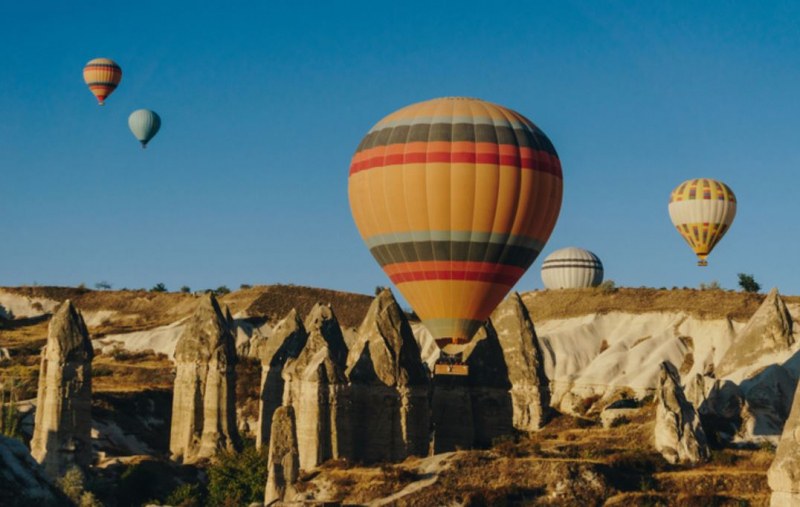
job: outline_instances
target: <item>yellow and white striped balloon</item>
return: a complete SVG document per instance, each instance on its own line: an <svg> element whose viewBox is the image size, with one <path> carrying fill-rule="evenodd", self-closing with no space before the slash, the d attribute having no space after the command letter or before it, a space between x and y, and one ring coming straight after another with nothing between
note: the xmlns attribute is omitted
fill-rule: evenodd
<svg viewBox="0 0 800 507"><path fill-rule="evenodd" d="M671 220L679 232L696 254L699 266L706 266L708 255L725 234L732 223L736 213L737 205L736 198L732 190L725 184L716 180L705 178L686 180L673 190L669 202L669 212Z"/></svg>

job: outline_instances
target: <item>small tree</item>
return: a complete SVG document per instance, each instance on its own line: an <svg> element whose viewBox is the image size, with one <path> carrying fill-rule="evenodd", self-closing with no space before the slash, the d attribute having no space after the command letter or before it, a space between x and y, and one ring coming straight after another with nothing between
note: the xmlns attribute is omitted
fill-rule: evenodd
<svg viewBox="0 0 800 507"><path fill-rule="evenodd" d="M191 288L188 286L185 285L180 288L180 292L183 293L189 293L191 292Z"/></svg>
<svg viewBox="0 0 800 507"><path fill-rule="evenodd" d="M155 286L150 289L151 292L167 292L167 289L164 283L158 282Z"/></svg>
<svg viewBox="0 0 800 507"><path fill-rule="evenodd" d="M253 285L244 283L239 285L241 290L251 289Z"/></svg>
<svg viewBox="0 0 800 507"><path fill-rule="evenodd" d="M753 274L738 273L738 284L742 289L744 291L750 293L756 293L760 291L761 287L755 280Z"/></svg>
<svg viewBox="0 0 800 507"><path fill-rule="evenodd" d="M219 287L213 292L218 296L222 296L230 293L231 292L229 288L227 286L223 285Z"/></svg>
<svg viewBox="0 0 800 507"><path fill-rule="evenodd" d="M112 284L106 281L101 281L94 284L94 287L99 290L109 290L112 288Z"/></svg>

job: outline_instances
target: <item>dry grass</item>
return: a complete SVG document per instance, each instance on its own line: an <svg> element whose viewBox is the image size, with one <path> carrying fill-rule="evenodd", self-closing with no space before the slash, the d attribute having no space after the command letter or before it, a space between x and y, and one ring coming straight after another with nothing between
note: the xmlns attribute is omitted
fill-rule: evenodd
<svg viewBox="0 0 800 507"><path fill-rule="evenodd" d="M522 294L523 300L531 313L534 321L540 321L565 318L597 313L603 314L616 311L635 313L660 312L685 312L700 318L728 318L739 321L746 321L753 314L764 299L765 295L730 291L682 289L666 290L643 288L622 288L612 293L606 293L593 289L547 290L530 292ZM782 296L786 302L800 302L800 296Z"/></svg>
<svg viewBox="0 0 800 507"><path fill-rule="evenodd" d="M359 326L374 298L370 296L331 290L290 285L257 286L247 291L260 291L258 296L246 309L247 313L253 316L267 317L273 320L282 319L293 307L302 316L306 315L316 303L330 303L341 325L347 327Z"/></svg>

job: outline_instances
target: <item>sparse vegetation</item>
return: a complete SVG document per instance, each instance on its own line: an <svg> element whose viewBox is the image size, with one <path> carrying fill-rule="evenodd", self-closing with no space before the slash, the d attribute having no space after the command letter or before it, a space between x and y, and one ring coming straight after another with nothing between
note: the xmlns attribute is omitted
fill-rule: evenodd
<svg viewBox="0 0 800 507"><path fill-rule="evenodd" d="M185 285L180 288L180 292L186 294L190 293L191 292L191 288L188 286Z"/></svg>
<svg viewBox="0 0 800 507"><path fill-rule="evenodd" d="M17 393L15 389L0 388L0 434L12 438L21 438L19 427L19 413L16 406L18 400Z"/></svg>
<svg viewBox="0 0 800 507"><path fill-rule="evenodd" d="M597 286L597 290L604 294L609 294L617 292L618 288L613 280L604 280L601 284Z"/></svg>
<svg viewBox="0 0 800 507"><path fill-rule="evenodd" d="M152 292L156 292L163 293L168 292L168 291L164 283L159 282L149 290Z"/></svg>
<svg viewBox="0 0 800 507"><path fill-rule="evenodd" d="M717 280L712 280L711 282L707 283L700 283L699 288L701 290L721 290L721 286Z"/></svg>
<svg viewBox="0 0 800 507"><path fill-rule="evenodd" d="M265 450L256 450L255 446L251 444L246 446L242 452L223 452L217 457L217 461L209 467L207 471L209 479L208 490L208 505L212 506L231 507L245 505L263 500L265 481L267 474L267 455Z"/></svg>
<svg viewBox="0 0 800 507"><path fill-rule="evenodd" d="M762 287L756 281L752 274L738 273L738 284L742 289L744 291L750 293L758 293Z"/></svg>
<svg viewBox="0 0 800 507"><path fill-rule="evenodd" d="M231 292L229 288L227 286L223 285L222 285L212 291L215 295L216 296L223 296L230 293Z"/></svg>
<svg viewBox="0 0 800 507"><path fill-rule="evenodd" d="M78 507L102 507L102 505L96 498L92 492L85 490L85 479L83 473L80 468L76 466L71 466L62 477L58 479L57 484L60 490Z"/></svg>
<svg viewBox="0 0 800 507"><path fill-rule="evenodd" d="M109 290L112 288L112 284L109 282L105 281L101 281L94 284L94 287L99 290Z"/></svg>
<svg viewBox="0 0 800 507"><path fill-rule="evenodd" d="M240 290L244 290L251 289L252 287L252 285L244 283L242 284L240 284Z"/></svg>

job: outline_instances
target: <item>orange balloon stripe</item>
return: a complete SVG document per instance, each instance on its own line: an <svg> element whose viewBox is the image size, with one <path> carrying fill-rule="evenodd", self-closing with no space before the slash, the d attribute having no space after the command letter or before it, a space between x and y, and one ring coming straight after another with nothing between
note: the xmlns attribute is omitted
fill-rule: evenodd
<svg viewBox="0 0 800 507"><path fill-rule="evenodd" d="M394 165L420 163L469 163L518 167L546 172L561 178L561 167L558 158L544 151L510 145L493 145L496 149L492 151L486 147L487 143L450 142L436 142L432 143L412 143L391 145L387 147L381 146L362 151L354 155L350 170L350 175L373 168Z"/></svg>

